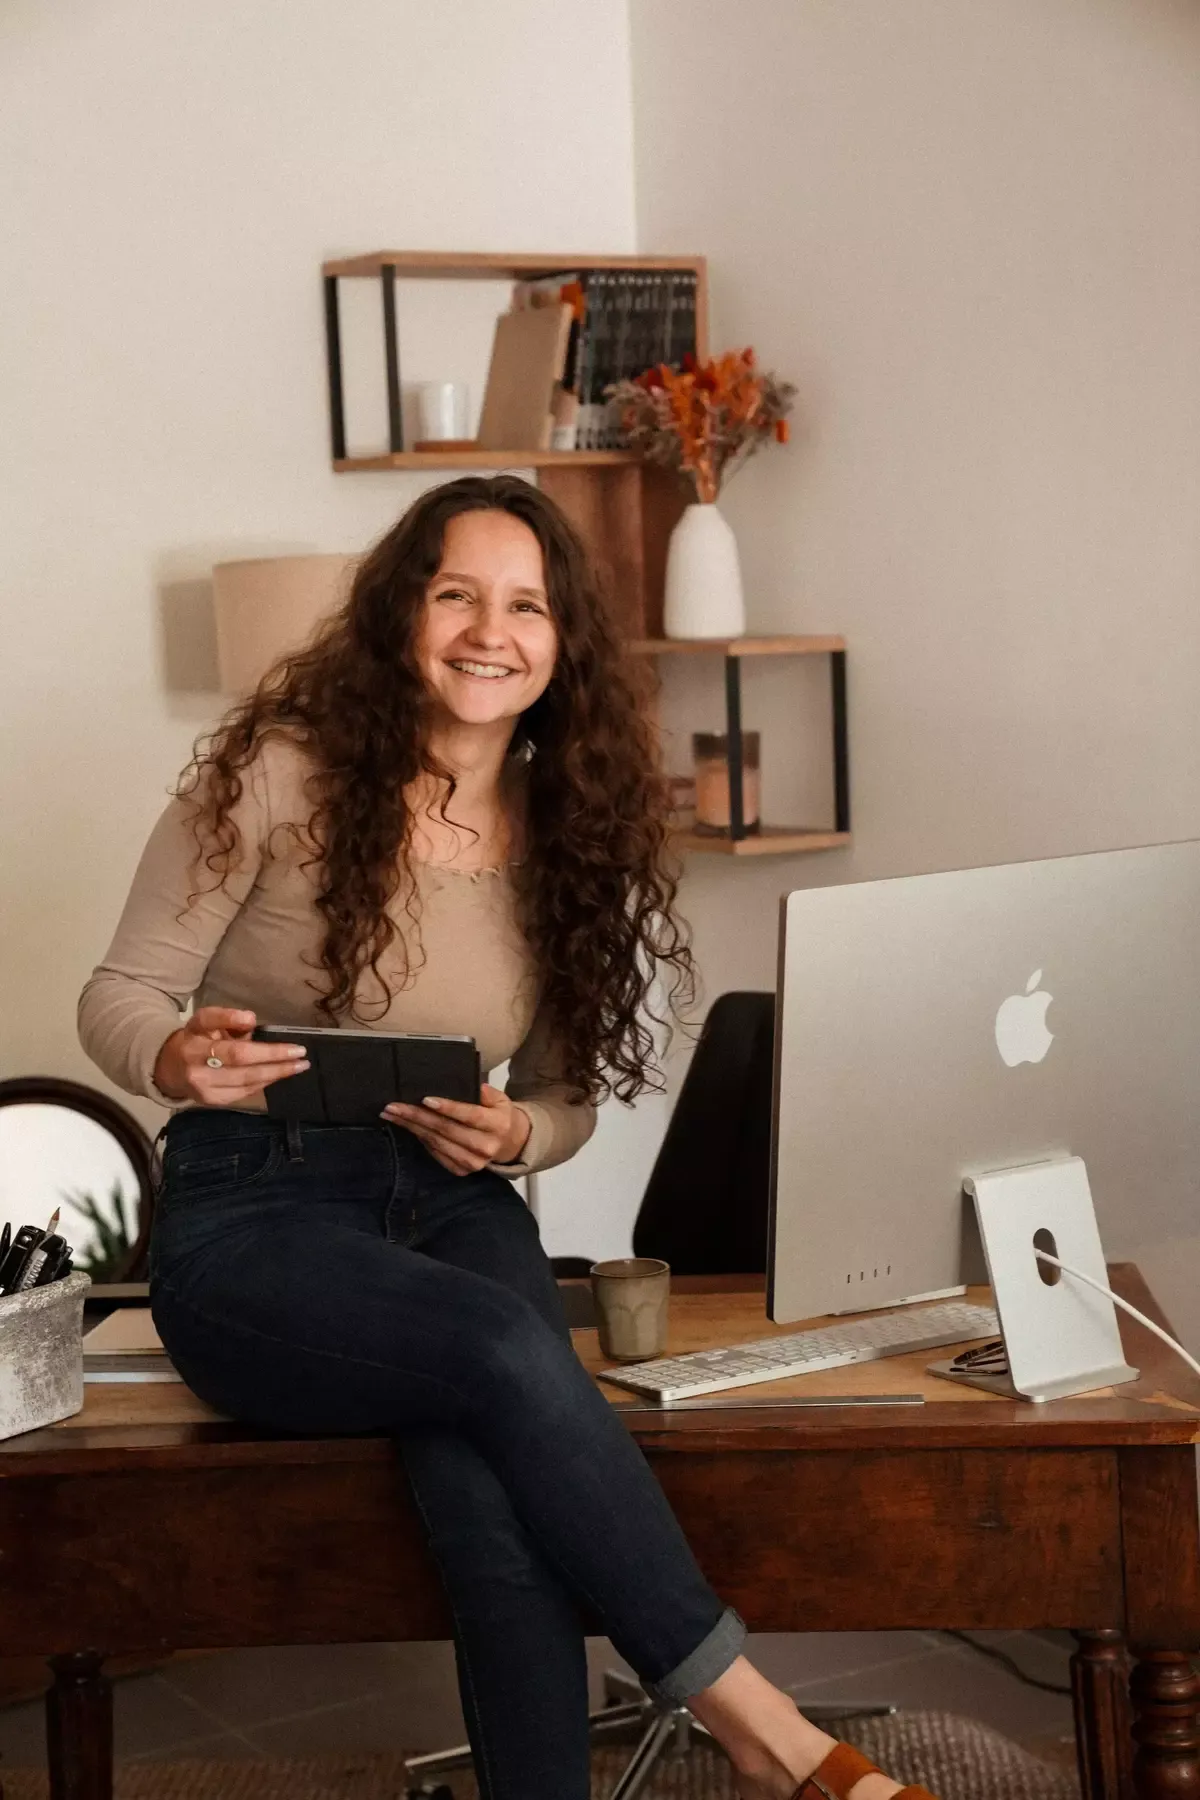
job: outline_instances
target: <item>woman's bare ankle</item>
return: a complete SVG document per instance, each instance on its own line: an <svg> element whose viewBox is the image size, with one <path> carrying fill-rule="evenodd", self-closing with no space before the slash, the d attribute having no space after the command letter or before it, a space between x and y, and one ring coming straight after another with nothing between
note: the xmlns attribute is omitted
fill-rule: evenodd
<svg viewBox="0 0 1200 1800"><path fill-rule="evenodd" d="M773 1686L742 1656L710 1687L688 1701L689 1708L722 1746L740 1777L748 1784L743 1791L754 1800L789 1800L798 1786L819 1766L836 1741L804 1718L788 1695Z"/></svg>
<svg viewBox="0 0 1200 1800"><path fill-rule="evenodd" d="M725 1750L737 1774L743 1800L789 1800L834 1748L835 1740L803 1716L789 1696L772 1685L742 1656L713 1685L688 1701L689 1708ZM900 1786L882 1773L863 1777L852 1790L851 1800L891 1800Z"/></svg>

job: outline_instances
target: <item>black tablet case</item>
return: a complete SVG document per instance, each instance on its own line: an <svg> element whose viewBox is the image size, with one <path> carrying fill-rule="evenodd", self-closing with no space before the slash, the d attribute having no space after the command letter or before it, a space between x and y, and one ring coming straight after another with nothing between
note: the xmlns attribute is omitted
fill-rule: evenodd
<svg viewBox="0 0 1200 1800"><path fill-rule="evenodd" d="M252 1034L258 1041L302 1044L306 1048L311 1066L308 1071L273 1082L264 1091L269 1116L315 1124L379 1124L382 1108L394 1101L418 1104L431 1095L476 1104L480 1097L481 1071L479 1054L474 1041L401 1034L306 1031L302 1028L260 1027Z"/></svg>

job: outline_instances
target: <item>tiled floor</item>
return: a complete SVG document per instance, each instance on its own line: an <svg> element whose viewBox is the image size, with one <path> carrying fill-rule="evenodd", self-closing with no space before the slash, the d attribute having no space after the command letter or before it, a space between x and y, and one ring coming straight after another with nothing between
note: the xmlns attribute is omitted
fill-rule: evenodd
<svg viewBox="0 0 1200 1800"><path fill-rule="evenodd" d="M156 1672L125 1678L116 1684L117 1755L166 1761L177 1755L224 1759L335 1753L351 1749L401 1749L415 1754L463 1741L451 1648L441 1643L246 1650L175 1659ZM751 1639L750 1656L766 1673L803 1703L877 1700L968 1713L1029 1744L1045 1745L1071 1736L1070 1700L1026 1686L998 1665L944 1635L897 1633L763 1636ZM42 1704L30 1702L0 1710L0 1767L42 1764L45 1756ZM1066 1682L1068 1646L1020 1633L979 1633L979 1640L1002 1648L1043 1681ZM624 1667L605 1642L589 1646L597 1696L603 1667Z"/></svg>

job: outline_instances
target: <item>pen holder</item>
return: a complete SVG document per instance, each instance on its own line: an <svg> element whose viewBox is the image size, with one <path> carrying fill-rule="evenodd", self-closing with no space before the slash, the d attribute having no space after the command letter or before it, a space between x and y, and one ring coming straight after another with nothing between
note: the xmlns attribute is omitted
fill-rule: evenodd
<svg viewBox="0 0 1200 1800"><path fill-rule="evenodd" d="M75 1271L63 1279L0 1297L0 1440L62 1420L82 1410L84 1398L82 1338L83 1299L91 1283L89 1275Z"/></svg>

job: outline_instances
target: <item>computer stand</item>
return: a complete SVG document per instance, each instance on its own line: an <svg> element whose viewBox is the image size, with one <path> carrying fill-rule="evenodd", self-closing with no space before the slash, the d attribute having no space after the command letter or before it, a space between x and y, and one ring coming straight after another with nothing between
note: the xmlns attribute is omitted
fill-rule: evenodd
<svg viewBox="0 0 1200 1800"><path fill-rule="evenodd" d="M1139 1372L1125 1362L1113 1301L1037 1257L1040 1248L1104 1285L1107 1275L1086 1168L1080 1157L1063 1157L977 1174L963 1183L972 1198L1007 1357L1007 1375L955 1368L951 1360L930 1364L933 1373L989 1390L1042 1403L1135 1380Z"/></svg>

